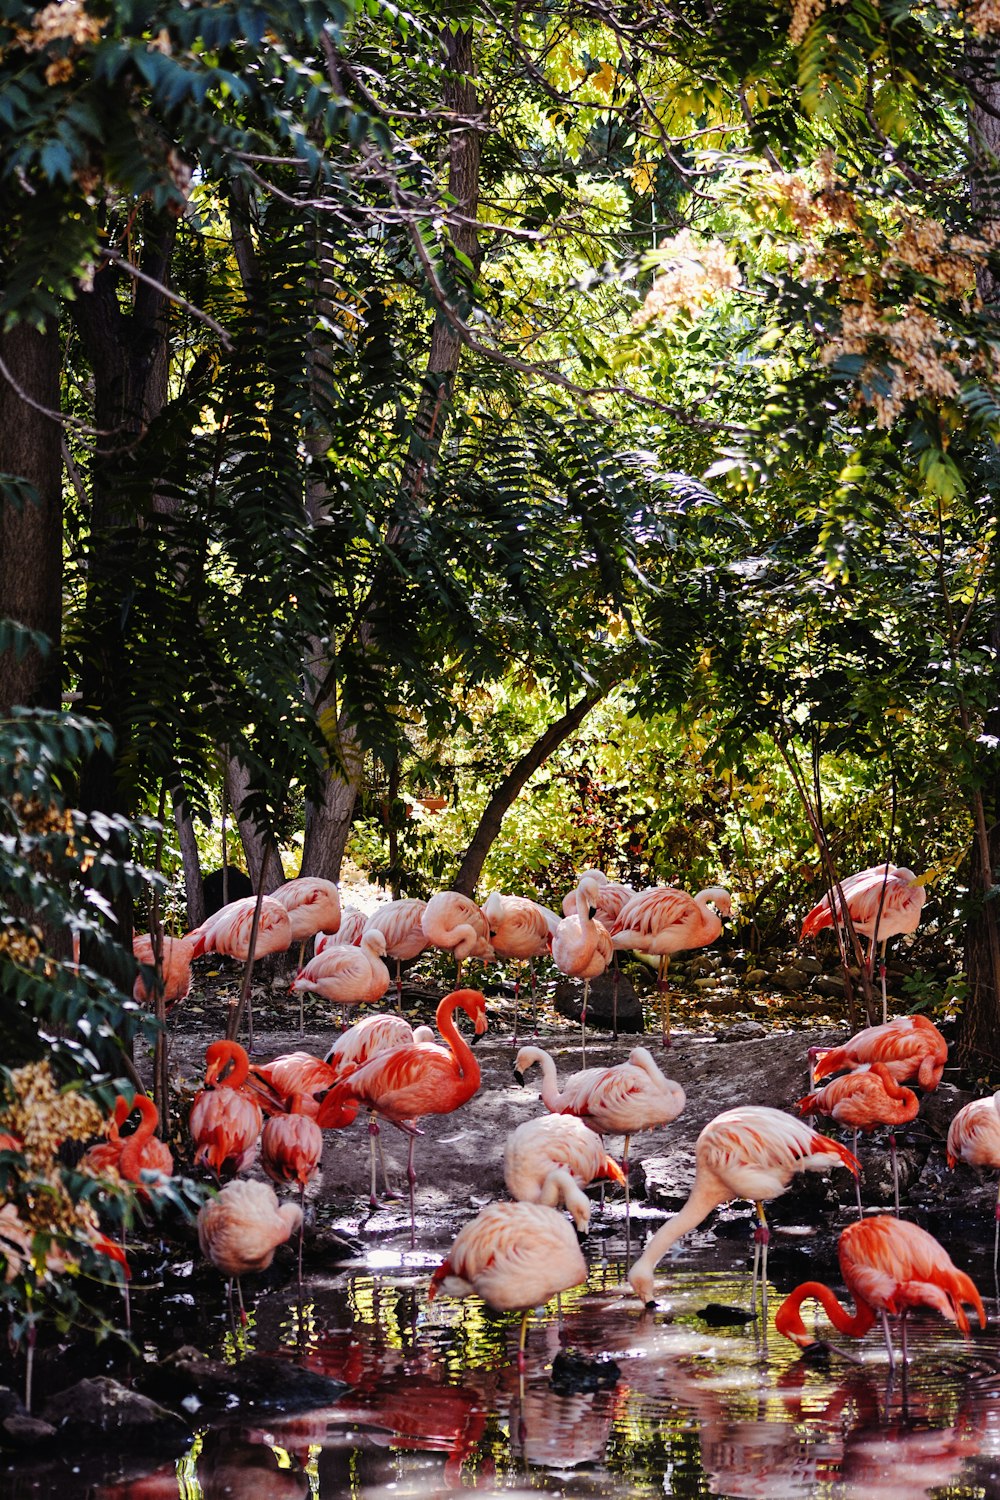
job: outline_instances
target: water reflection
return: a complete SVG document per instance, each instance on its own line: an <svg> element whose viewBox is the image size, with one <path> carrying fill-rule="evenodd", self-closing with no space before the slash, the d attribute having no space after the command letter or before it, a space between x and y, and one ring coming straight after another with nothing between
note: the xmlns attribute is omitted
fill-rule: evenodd
<svg viewBox="0 0 1000 1500"><path fill-rule="evenodd" d="M946 1491L954 1499L999 1493L991 1484L1000 1449L1000 1358L994 1326L968 1344L930 1315L913 1318L909 1379L887 1386L884 1354L875 1335L861 1347L862 1364L810 1364L772 1330L759 1335L753 1325L715 1328L700 1313L707 1303L745 1303L746 1279L741 1274L671 1267L666 1308L642 1313L620 1287L624 1266L595 1267L589 1286L564 1299L561 1324L552 1305L533 1328L523 1386L515 1370L517 1317L493 1317L476 1302L426 1305L426 1272L405 1267L373 1275L369 1267L310 1286L307 1300L292 1308L279 1292L259 1298L246 1342L348 1384L341 1401L297 1416L261 1417L201 1433L184 1459L110 1482L79 1459L54 1479L52 1458L43 1475L0 1474L0 1500L58 1491L62 1500L289 1500L458 1495L472 1488L485 1496L526 1492L579 1496L718 1496L722 1500L801 1500L806 1497L910 1499ZM551 1383L552 1360L569 1345L586 1360L611 1355L621 1376L609 1386L558 1393ZM225 1352L222 1325L214 1352Z"/></svg>

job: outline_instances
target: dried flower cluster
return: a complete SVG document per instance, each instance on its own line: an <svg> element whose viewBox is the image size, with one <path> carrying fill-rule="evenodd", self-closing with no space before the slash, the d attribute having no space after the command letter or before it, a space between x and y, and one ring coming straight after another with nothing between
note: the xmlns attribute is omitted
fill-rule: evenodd
<svg viewBox="0 0 1000 1500"><path fill-rule="evenodd" d="M89 14L80 0L54 0L36 13L32 29L19 31L17 38L19 45L29 52L41 51L56 41L68 40L75 46L82 46L99 39L101 32L101 24L98 18Z"/></svg>
<svg viewBox="0 0 1000 1500"><path fill-rule="evenodd" d="M995 35L1000 33L1000 0L972 0L965 6L964 19L976 35L981 36Z"/></svg>
<svg viewBox="0 0 1000 1500"><path fill-rule="evenodd" d="M36 937L15 929L8 928L0 931L0 955L15 963L30 965L39 957L41 950L40 945Z"/></svg>
<svg viewBox="0 0 1000 1500"><path fill-rule="evenodd" d="M789 29L789 42L794 47L800 45L811 26L827 9L827 0L792 0L792 17ZM844 5L847 0L835 0L836 4Z"/></svg>
<svg viewBox="0 0 1000 1500"><path fill-rule="evenodd" d="M660 244L659 256L663 269L646 296L642 308L632 317L635 327L643 327L655 318L668 316L679 310L695 312L712 300L717 293L734 289L741 284L740 272L720 240L700 241L687 228Z"/></svg>

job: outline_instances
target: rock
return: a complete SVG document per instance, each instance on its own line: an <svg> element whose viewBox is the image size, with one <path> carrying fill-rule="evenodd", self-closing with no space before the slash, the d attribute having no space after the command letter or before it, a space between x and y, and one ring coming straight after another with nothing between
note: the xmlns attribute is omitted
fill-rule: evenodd
<svg viewBox="0 0 1000 1500"><path fill-rule="evenodd" d="M591 981L588 999L587 1024L608 1030L612 1028L613 1007L612 990L612 974L608 972ZM629 1034L642 1033L644 1029L644 1016L634 986L624 974L619 974L617 1005L618 1031ZM579 1021L583 997L583 982L563 977L556 985L553 1004L560 1015Z"/></svg>
<svg viewBox="0 0 1000 1500"><path fill-rule="evenodd" d="M720 959L705 955L690 961L687 967L688 974L693 978L707 976L716 972L720 966Z"/></svg>
<svg viewBox="0 0 1000 1500"><path fill-rule="evenodd" d="M805 985L804 975L796 968L790 965L779 968L773 976L773 982L777 987L786 992L792 994L801 992Z"/></svg>
<svg viewBox="0 0 1000 1500"><path fill-rule="evenodd" d="M205 875L202 882L206 916L214 914L223 904L223 873L221 868L211 871ZM228 901L232 902L255 894L253 886L246 874L234 866L229 866L227 872L227 881Z"/></svg>
<svg viewBox="0 0 1000 1500"><path fill-rule="evenodd" d="M744 977L745 983L750 986L757 987L765 983L768 978L768 974L766 970L761 968L748 969Z"/></svg>
<svg viewBox="0 0 1000 1500"><path fill-rule="evenodd" d="M278 1409L286 1412L334 1404L346 1388L343 1382L305 1369L289 1361L262 1355L252 1355L232 1365L210 1358L191 1346L182 1346L146 1372L142 1384L160 1399L193 1413L203 1406L228 1408L236 1398L239 1405L259 1409Z"/></svg>
<svg viewBox="0 0 1000 1500"><path fill-rule="evenodd" d="M0 1421L13 1414L25 1415L25 1409L22 1401L18 1394L11 1388L6 1386L0 1386Z"/></svg>
<svg viewBox="0 0 1000 1500"><path fill-rule="evenodd" d="M845 983L842 975L831 975L821 974L814 981L812 986L813 992L829 997L838 998L843 996L845 992Z"/></svg>
<svg viewBox="0 0 1000 1500"><path fill-rule="evenodd" d="M681 1207L686 1200L694 1184L696 1165L693 1146L678 1146L667 1155L646 1158L639 1164L642 1172L644 1196L652 1204L675 1211Z"/></svg>
<svg viewBox="0 0 1000 1500"><path fill-rule="evenodd" d="M733 1043L749 1041L764 1037L768 1035L767 1029L762 1023L754 1021L742 1021L734 1024L717 1033L716 1038L717 1043Z"/></svg>
<svg viewBox="0 0 1000 1500"><path fill-rule="evenodd" d="M700 992L706 992L718 989L719 981L715 976L707 976L693 980L694 988Z"/></svg>
<svg viewBox="0 0 1000 1500"><path fill-rule="evenodd" d="M190 1428L178 1416L141 1393L132 1390L109 1377L102 1376L81 1381L50 1399L42 1413L43 1420L59 1430L60 1436L69 1436L79 1442L98 1441L113 1434L118 1440L160 1446L186 1446L190 1439Z"/></svg>
<svg viewBox="0 0 1000 1500"><path fill-rule="evenodd" d="M942 1141L946 1140L950 1124L955 1115L973 1096L949 1083L942 1081L935 1090L921 1098L920 1115L920 1122L932 1136L936 1136Z"/></svg>
<svg viewBox="0 0 1000 1500"><path fill-rule="evenodd" d="M823 964L815 956L806 954L800 956L794 960L791 966L801 974L808 976L815 976L823 973Z"/></svg>
<svg viewBox="0 0 1000 1500"><path fill-rule="evenodd" d="M12 1412L0 1422L0 1443L17 1448L30 1448L57 1436L56 1428L47 1422L30 1416L25 1413Z"/></svg>

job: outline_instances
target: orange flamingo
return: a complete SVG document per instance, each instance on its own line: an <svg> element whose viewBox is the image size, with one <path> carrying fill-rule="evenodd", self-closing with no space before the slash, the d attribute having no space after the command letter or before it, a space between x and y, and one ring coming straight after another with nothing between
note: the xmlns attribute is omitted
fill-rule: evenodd
<svg viewBox="0 0 1000 1500"><path fill-rule="evenodd" d="M796 1172L819 1171L842 1165L857 1175L859 1162L845 1147L784 1112L764 1106L743 1106L721 1113L705 1125L696 1142L696 1172L694 1185L685 1205L655 1233L627 1275L634 1290L647 1306L653 1304L653 1275L656 1265L675 1241L699 1225L713 1209L736 1198L755 1202L759 1222L755 1234L752 1305L755 1312L758 1271L762 1281L762 1306L767 1313L767 1255L769 1232L762 1203L785 1192Z"/></svg>
<svg viewBox="0 0 1000 1500"><path fill-rule="evenodd" d="M613 944L607 929L596 920L598 888L596 881L585 876L577 888L575 913L559 921L551 938L552 959L563 974L584 980L584 988L581 1015L581 1062L586 1065L586 1019L590 980L605 972L613 956Z"/></svg>
<svg viewBox="0 0 1000 1500"><path fill-rule="evenodd" d="M862 1030L842 1046L818 1053L813 1071L814 1081L847 1068L853 1069L864 1063L882 1063L897 1082L916 1080L920 1087L929 1092L934 1090L940 1082L947 1059L947 1043L938 1028L924 1016L918 1014L901 1018Z"/></svg>
<svg viewBox="0 0 1000 1500"><path fill-rule="evenodd" d="M658 976L661 1016L661 1034L664 1047L670 1045L670 999L666 984L666 974L670 955L713 943L722 933L722 922L718 912L727 917L731 911L731 895L722 887L706 887L694 896L668 885L651 888L638 894L623 905L611 930L613 947L659 955L660 960Z"/></svg>
<svg viewBox="0 0 1000 1500"><path fill-rule="evenodd" d="M236 1280L242 1322L246 1321L240 1278L243 1274L265 1270L270 1266L276 1249L288 1240L301 1225L302 1215L299 1206L288 1203L280 1206L271 1184L253 1180L236 1180L223 1187L217 1196L203 1204L197 1216L199 1241L202 1252L228 1280L230 1307L232 1312L232 1283Z"/></svg>
<svg viewBox="0 0 1000 1500"><path fill-rule="evenodd" d="M254 1095L265 1114L284 1114L293 1108L296 1113L315 1119L321 1097L337 1080L338 1074L328 1063L303 1050L280 1055L265 1064L253 1064L248 1081L252 1090L255 1081L266 1085L268 1096Z"/></svg>
<svg viewBox="0 0 1000 1500"><path fill-rule="evenodd" d="M915 1119L919 1109L919 1102L915 1093L897 1082L884 1064L876 1062L864 1065L799 1100L795 1107L801 1116L824 1115L853 1129L853 1148L856 1155L858 1131L870 1132L880 1126L905 1124ZM892 1163L895 1209L899 1214L898 1172L895 1133L890 1131L889 1140ZM859 1178L854 1178L859 1218L863 1215Z"/></svg>
<svg viewBox="0 0 1000 1500"><path fill-rule="evenodd" d="M606 1153L599 1137L575 1116L549 1114L522 1123L507 1138L504 1155L504 1179L508 1190L516 1200L531 1202L548 1202L548 1183L553 1173L566 1172L573 1184L583 1187L596 1180L607 1179L625 1185L625 1176L621 1167ZM590 1201L582 1195L575 1197L564 1188L563 1196L579 1228L586 1230L590 1215Z"/></svg>
<svg viewBox="0 0 1000 1500"><path fill-rule="evenodd" d="M300 877L282 884L272 894L272 898L285 907L290 919L292 941L300 944L297 969L302 970L306 943L318 933L334 933L340 928L341 910L338 889L334 882L316 877ZM300 990L299 1035L304 1033L304 995Z"/></svg>
<svg viewBox="0 0 1000 1500"><path fill-rule="evenodd" d="M530 1202L498 1202L487 1205L457 1236L447 1256L432 1275L428 1296L431 1301L439 1293L460 1298L477 1295L494 1311L522 1310L518 1358L519 1371L524 1369L527 1326L532 1308L586 1281L588 1269L571 1223L554 1208Z"/></svg>
<svg viewBox="0 0 1000 1500"><path fill-rule="evenodd" d="M836 1329L852 1337L862 1337L880 1316L891 1371L895 1366L888 1316L900 1317L904 1366L906 1362L905 1316L910 1307L921 1305L933 1307L967 1334L970 1326L962 1304L968 1303L976 1310L981 1328L987 1322L980 1294L968 1275L958 1270L937 1240L919 1226L888 1216L874 1216L848 1226L840 1235L838 1253L843 1279L856 1304L856 1312L851 1316L828 1286L818 1282L801 1283L783 1302L775 1318L775 1329L804 1349L819 1343L805 1328L800 1311L802 1303L811 1299L819 1301Z"/></svg>
<svg viewBox="0 0 1000 1500"><path fill-rule="evenodd" d="M195 957L212 952L242 960L248 959L256 897L245 897L224 906L186 936L195 940L190 956ZM254 952L255 959L288 949L292 940L292 927L288 912L280 902L265 896L262 901Z"/></svg>
<svg viewBox="0 0 1000 1500"><path fill-rule="evenodd" d="M265 1122L261 1137L261 1164L267 1176L274 1182L297 1185L299 1189L301 1214L299 1228L298 1263L298 1279L301 1286L303 1251L305 1196L307 1186L317 1171L323 1153L323 1134L316 1121L299 1112L273 1116ZM294 1111L300 1100L293 1097L292 1106Z"/></svg>
<svg viewBox="0 0 1000 1500"><path fill-rule="evenodd" d="M924 878L918 879L912 870L889 863L867 869L842 880L831 898L830 892L807 914L802 925L800 941L816 935L822 929L843 923L842 913L845 907L855 931L870 938L867 966L869 977L873 973L876 944L881 941L880 972L884 1023L887 1019L886 966L885 961L886 945L890 936L914 932L919 924L926 897Z"/></svg>
<svg viewBox="0 0 1000 1500"><path fill-rule="evenodd" d="M314 957L331 946L357 946L360 940L368 919L367 914L355 907L350 905L342 908L340 926L336 933L322 933L317 935L314 950Z"/></svg>
<svg viewBox="0 0 1000 1500"><path fill-rule="evenodd" d="M428 941L422 928L422 919L427 903L418 899L402 899L383 904L367 919L365 930L380 931L384 937L386 956L394 960L396 968L397 1010L402 1011L401 964L417 957L427 949Z"/></svg>
<svg viewBox="0 0 1000 1500"><path fill-rule="evenodd" d="M466 959L473 958L488 963L494 955L489 939L489 924L482 910L469 898L457 892L446 891L435 894L427 904L421 920L422 929L429 945L453 953L457 963L456 986L461 984L462 966Z"/></svg>
<svg viewBox="0 0 1000 1500"><path fill-rule="evenodd" d="M496 956L501 959L526 960L530 962L532 1013L532 1026L537 1026L534 958L548 954L559 920L554 913L532 899L491 893L484 904L483 910L489 924L491 942ZM520 977L515 982L513 1033L512 1041L516 1046Z"/></svg>
<svg viewBox="0 0 1000 1500"><path fill-rule="evenodd" d="M626 1062L607 1067L582 1070L569 1076L560 1093L554 1059L541 1048L524 1046L515 1058L515 1078L522 1084L527 1070L536 1063L542 1070L542 1102L552 1114L576 1116L598 1134L621 1134L625 1136L622 1166L625 1181L627 1214L630 1207L628 1171L628 1153L631 1136L641 1131L669 1123L680 1114L686 1103L683 1087L663 1074L646 1047L633 1048Z"/></svg>
<svg viewBox="0 0 1000 1500"><path fill-rule="evenodd" d="M339 1037L326 1054L325 1062L334 1074L333 1082L339 1081L378 1053L415 1042L434 1041L436 1036L430 1026L411 1027L410 1023L398 1015L386 1014L372 1014L362 1018Z"/></svg>
<svg viewBox="0 0 1000 1500"><path fill-rule="evenodd" d="M316 992L329 1002L342 1007L365 1003L374 1003L384 996L390 985L390 974L382 959L385 954L385 941L381 932L365 930L358 946L348 945L327 946L298 973L291 986L296 992Z"/></svg>
<svg viewBox="0 0 1000 1500"><path fill-rule="evenodd" d="M455 1027L455 1012L461 1010L472 1020L477 1036L487 1030L485 1000L480 992L462 988L444 997L437 1007L436 1024L448 1047L419 1041L377 1054L330 1091L319 1109L318 1122L323 1127L340 1127L352 1123L361 1107L369 1110L371 1151L371 1202L375 1205L375 1140L379 1129L376 1116L382 1117L409 1133L407 1174L410 1200L411 1246L415 1245L415 1174L413 1160L417 1121L428 1114L448 1114L468 1102L480 1088L480 1069L469 1045Z"/></svg>
<svg viewBox="0 0 1000 1500"><path fill-rule="evenodd" d="M974 1101L960 1109L953 1119L949 1128L946 1146L947 1166L953 1169L959 1159L976 1168L1000 1169L1000 1094ZM998 1253L1000 1249L1000 1186L999 1184L995 1209L994 1280L996 1285L998 1276ZM996 1293L1000 1301L1000 1288Z"/></svg>
<svg viewBox="0 0 1000 1500"><path fill-rule="evenodd" d="M190 1110L188 1127L196 1148L195 1161L207 1165L219 1178L226 1170L236 1173L246 1169L254 1159L263 1123L261 1106L245 1089L250 1080L250 1063L245 1050L235 1042L219 1041L211 1044L206 1051L206 1071L205 1086L195 1097Z"/></svg>
<svg viewBox="0 0 1000 1500"><path fill-rule="evenodd" d="M84 1155L81 1164L91 1171L102 1173L114 1168L126 1180L139 1185L144 1172L166 1177L173 1175L174 1163L170 1149L155 1134L159 1121L158 1111L152 1099L142 1094L137 1094L132 1102L121 1095L117 1095L113 1112L107 1127L107 1140L92 1148ZM134 1110L140 1113L140 1123L132 1134L122 1137L119 1131Z"/></svg>
<svg viewBox="0 0 1000 1500"><path fill-rule="evenodd" d="M163 934L161 970L164 1002L169 1007L186 998L190 990L191 980L191 961L196 941L191 934L176 938ZM155 962L152 935L141 934L133 937L133 955L140 964L153 969ZM133 986L133 997L137 1003L145 1005L151 1002L153 995L153 985L147 983L141 971Z"/></svg>

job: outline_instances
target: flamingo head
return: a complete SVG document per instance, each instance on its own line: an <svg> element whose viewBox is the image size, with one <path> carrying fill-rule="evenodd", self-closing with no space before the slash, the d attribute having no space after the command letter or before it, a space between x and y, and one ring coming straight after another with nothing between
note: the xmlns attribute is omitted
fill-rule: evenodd
<svg viewBox="0 0 1000 1500"><path fill-rule="evenodd" d="M599 884L589 872L579 882L577 898L577 913L581 912L581 904L586 907L591 921L596 916L599 890Z"/></svg>
<svg viewBox="0 0 1000 1500"><path fill-rule="evenodd" d="M493 892L487 898L481 909L489 926L489 935L491 942L496 936L497 928L503 917L503 898L499 893Z"/></svg>
<svg viewBox="0 0 1000 1500"><path fill-rule="evenodd" d="M723 887L709 887L701 893L707 900L711 901L721 915L727 917L731 915L732 911L731 894Z"/></svg>
<svg viewBox="0 0 1000 1500"><path fill-rule="evenodd" d="M377 928L365 929L361 939L360 946L370 954L380 959L385 957L387 952L384 932Z"/></svg>
<svg viewBox="0 0 1000 1500"><path fill-rule="evenodd" d="M206 1050L206 1059L205 1088L210 1088L221 1082L225 1074L241 1060L245 1060L248 1068L250 1062L245 1051L236 1041L220 1040L210 1044Z"/></svg>

